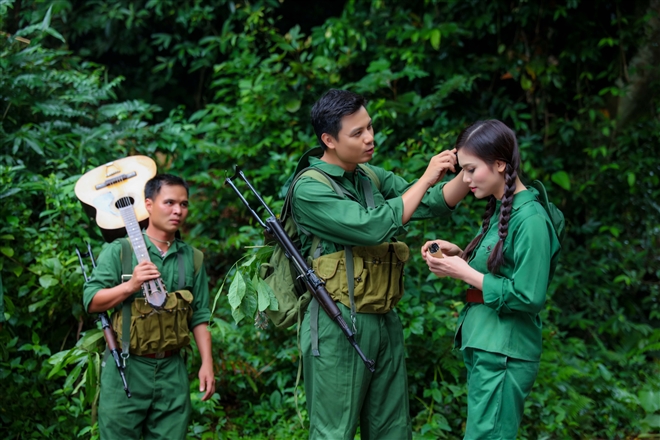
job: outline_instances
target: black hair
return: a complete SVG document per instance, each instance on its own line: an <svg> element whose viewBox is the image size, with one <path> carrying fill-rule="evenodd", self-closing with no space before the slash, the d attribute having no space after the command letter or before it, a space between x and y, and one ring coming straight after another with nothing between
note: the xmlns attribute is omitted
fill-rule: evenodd
<svg viewBox="0 0 660 440"><path fill-rule="evenodd" d="M144 193L145 193L145 199L154 199L159 193L163 185L178 186L183 186L186 190L187 195L189 195L189 186L185 180L177 176L169 174L158 174L146 182Z"/></svg>
<svg viewBox="0 0 660 440"><path fill-rule="evenodd" d="M505 185L500 207L498 231L499 239L496 245L492 250L487 263L488 269L491 273L496 273L503 262L503 244L508 234L508 229L514 193L516 189L516 180L520 172L520 157L518 145L514 132L502 122L497 120L477 121L465 129L459 134L455 146L457 150L463 149L470 154L479 158L491 167L497 161L506 162L505 175ZM482 227L479 235L470 242L463 253L463 258L467 261L470 255L488 229L496 207L496 199L492 194L488 201L486 211L483 217Z"/></svg>
<svg viewBox="0 0 660 440"><path fill-rule="evenodd" d="M321 137L325 132L336 139L341 129L341 119L345 116L354 114L362 107L366 106L367 100L360 95L346 90L330 89L312 106L311 114L312 124L316 135L324 152L327 148Z"/></svg>

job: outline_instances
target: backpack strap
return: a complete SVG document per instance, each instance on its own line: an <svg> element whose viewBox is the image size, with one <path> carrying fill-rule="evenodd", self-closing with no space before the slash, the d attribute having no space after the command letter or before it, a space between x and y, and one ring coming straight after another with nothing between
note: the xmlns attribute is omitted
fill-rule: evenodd
<svg viewBox="0 0 660 440"><path fill-rule="evenodd" d="M203 252L198 249L194 247L193 248L193 258L194 274L197 274L201 268L203 263L204 256Z"/></svg>
<svg viewBox="0 0 660 440"><path fill-rule="evenodd" d="M544 208L554 228L555 234L560 242L562 242L565 235L565 221L563 213L551 202L550 202L544 185L538 180L534 180L531 185L538 193L537 199Z"/></svg>
<svg viewBox="0 0 660 440"><path fill-rule="evenodd" d="M121 356L123 364L123 367L126 367L126 360L129 358L130 338L131 306L130 301L126 300L122 304L122 351ZM132 259L132 248L130 243L127 238L120 238L121 247L120 252L120 257L122 264L122 279L125 275L132 274L133 270Z"/></svg>
<svg viewBox="0 0 660 440"><path fill-rule="evenodd" d="M372 184L373 183L376 187L376 188L380 190L381 184L380 179L372 168L366 164L358 164L358 170L368 177Z"/></svg>
<svg viewBox="0 0 660 440"><path fill-rule="evenodd" d="M182 249L179 249L179 252L177 252L179 280L178 285L178 290L182 290L185 286L185 264ZM204 256L202 252L196 248L191 246L193 250L193 258L194 274L197 274L202 265Z"/></svg>

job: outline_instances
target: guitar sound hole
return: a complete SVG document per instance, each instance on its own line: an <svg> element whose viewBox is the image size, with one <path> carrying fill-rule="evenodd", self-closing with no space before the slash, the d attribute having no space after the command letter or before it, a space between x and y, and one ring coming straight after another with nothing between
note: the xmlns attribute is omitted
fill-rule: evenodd
<svg viewBox="0 0 660 440"><path fill-rule="evenodd" d="M123 208L134 205L135 200L131 197L128 196L119 198L115 205L118 208Z"/></svg>

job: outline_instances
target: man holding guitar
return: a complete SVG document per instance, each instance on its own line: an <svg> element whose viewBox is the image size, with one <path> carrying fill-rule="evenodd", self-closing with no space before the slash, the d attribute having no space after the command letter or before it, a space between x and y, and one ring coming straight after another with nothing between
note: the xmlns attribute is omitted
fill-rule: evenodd
<svg viewBox="0 0 660 440"><path fill-rule="evenodd" d="M90 314L117 308L113 316L113 326L121 343L127 381L133 397L127 398L122 388L118 370L109 365L102 370L99 410L99 428L102 439L173 439L185 439L191 408L188 377L184 361L178 351L189 344L191 329L200 353L202 364L199 372L200 392L205 392L201 400L208 400L215 392L211 339L207 326L210 319L208 281L202 262L202 254L176 237L176 233L185 221L188 213L188 186L182 178L162 173L149 180L145 187L145 207L149 214L149 225L141 234L131 230L130 224L126 224L130 239L116 239L101 252L91 278L85 285L84 306ZM153 296L163 298L155 302L145 297L145 284L161 287Z"/></svg>

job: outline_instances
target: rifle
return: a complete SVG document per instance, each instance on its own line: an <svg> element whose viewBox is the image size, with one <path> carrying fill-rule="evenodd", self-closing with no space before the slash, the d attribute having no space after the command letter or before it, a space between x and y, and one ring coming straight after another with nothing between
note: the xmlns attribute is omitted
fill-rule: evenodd
<svg viewBox="0 0 660 440"><path fill-rule="evenodd" d="M338 307L326 289L325 284L308 265L300 252L293 243L281 223L246 177L243 172L237 169L234 176L226 178L225 182L230 185L253 216L265 230L267 234L275 238L277 242L284 250L288 259L292 261L300 279L304 281L307 288L328 316L339 326L366 366L371 372L375 372L375 362L365 356L355 339L354 334L344 320ZM271 217L263 221L258 213L253 210L248 202L232 181L238 177L242 179Z"/></svg>
<svg viewBox="0 0 660 440"><path fill-rule="evenodd" d="M126 379L124 370L125 366L120 357L116 337L107 312L102 312L98 314L98 319L101 323L104 336L109 351L112 356L119 371L120 376L122 380L124 390L129 399L131 395ZM91 245L87 243L88 252L82 255L77 246L75 249L85 281L89 281L89 278L86 272L83 260L83 257L89 257L92 263L92 267L96 269L96 264L92 250Z"/></svg>

